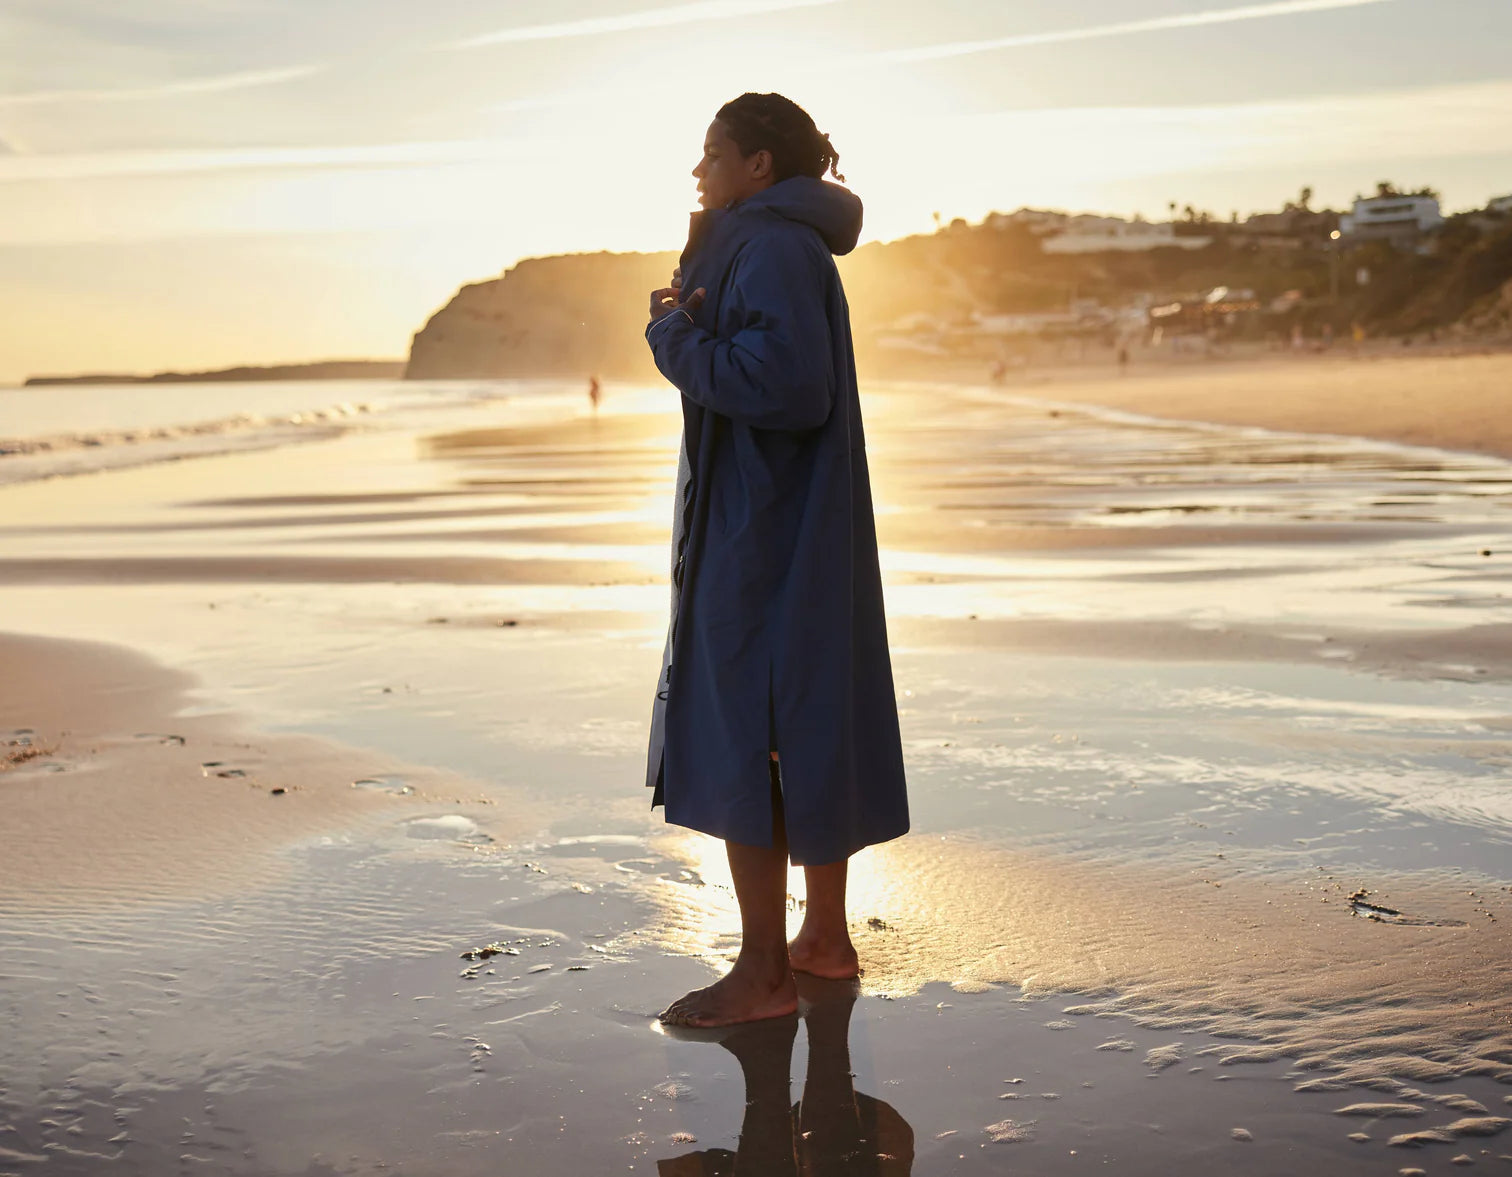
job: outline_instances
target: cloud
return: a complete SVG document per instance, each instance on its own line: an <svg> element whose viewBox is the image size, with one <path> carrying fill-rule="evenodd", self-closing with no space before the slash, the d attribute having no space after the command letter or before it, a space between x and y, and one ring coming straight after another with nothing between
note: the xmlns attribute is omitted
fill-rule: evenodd
<svg viewBox="0 0 1512 1177"><path fill-rule="evenodd" d="M1089 26L1015 35L999 38L946 43L879 52L855 60L854 64L898 64L943 59L1006 49L1196 27L1303 14L1392 2L1388 0L1274 0L1272 2Z"/></svg>
<svg viewBox="0 0 1512 1177"><path fill-rule="evenodd" d="M620 15L544 24L510 27L449 44L444 48L469 49L500 44L560 39L737 18L751 15L834 4L843 0L699 0L699 2L639 11Z"/></svg>
<svg viewBox="0 0 1512 1177"><path fill-rule="evenodd" d="M921 223L920 209L951 207L976 215L1009 202L1088 208L1089 202L1128 210L1130 201L1147 199L1153 177L1186 177L1168 187L1161 200L1196 186L1232 207L1255 207L1253 200L1270 198L1278 176L1289 191L1323 173L1337 185L1367 186L1385 174L1416 183L1442 183L1434 173L1459 171L1461 197L1482 200L1496 180L1498 158L1512 152L1512 79L1282 101L1214 105L1025 109L873 127L866 136L846 141L869 190L887 193L888 207L873 199L872 233L895 208L907 211L914 219L888 222L888 232L911 231Z"/></svg>
<svg viewBox="0 0 1512 1177"><path fill-rule="evenodd" d="M303 65L194 78L143 87L108 89L59 89L0 94L0 107L30 106L48 104L149 101L163 98L221 92L284 83L321 72L327 67L317 64Z"/></svg>
<svg viewBox="0 0 1512 1177"><path fill-rule="evenodd" d="M270 169L311 169L348 167L393 168L440 166L514 158L547 150L544 145L528 140L489 140L441 140L350 145L208 149L107 151L103 152L18 154L0 158L0 183L45 180L69 180Z"/></svg>
<svg viewBox="0 0 1512 1177"><path fill-rule="evenodd" d="M905 191L914 189L908 174L891 175L889 160L906 160L914 172L922 155L957 164L971 159L988 201L1011 190L1014 176L1028 173L1084 183L1178 171L1297 168L1330 162L1471 157L1512 151L1512 79L1494 81L1271 102L1161 107L1094 107L1003 111L944 121L924 110L912 119L890 119L856 136L855 158ZM446 174L448 169L532 159L548 162L574 150L575 139L521 133L512 137L398 141L358 144L44 153L0 150L0 185L33 181L85 181L113 177L182 176L241 173L385 172L372 183L394 186L405 173ZM1005 144L1003 153L979 151L982 141ZM938 207L920 196L920 207Z"/></svg>

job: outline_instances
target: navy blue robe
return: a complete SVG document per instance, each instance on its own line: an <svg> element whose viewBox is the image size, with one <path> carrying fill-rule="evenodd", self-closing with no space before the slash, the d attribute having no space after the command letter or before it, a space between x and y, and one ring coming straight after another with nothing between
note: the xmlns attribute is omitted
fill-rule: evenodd
<svg viewBox="0 0 1512 1177"><path fill-rule="evenodd" d="M908 830L904 768L887 639L871 496L846 298L832 256L854 249L861 228L861 202L843 187L816 179L795 176L729 208L696 213L681 262L684 290L707 289L701 306L654 320L645 332L659 370L682 394L684 437L674 528L672 621L654 715L647 778L669 821L742 845L774 844L769 750L780 751L779 780L791 860L800 864L829 864Z"/></svg>

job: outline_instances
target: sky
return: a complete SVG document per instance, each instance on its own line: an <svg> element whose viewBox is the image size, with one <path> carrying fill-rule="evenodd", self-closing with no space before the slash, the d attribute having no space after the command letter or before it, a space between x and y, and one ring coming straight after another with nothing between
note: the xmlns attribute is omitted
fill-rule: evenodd
<svg viewBox="0 0 1512 1177"><path fill-rule="evenodd" d="M411 334L465 282L491 279L521 257L569 251L677 249L683 241L703 131L719 104L745 90L780 90L804 105L841 151L841 170L867 205L865 240L930 230L933 214L971 219L1024 205L1164 217L1170 200L1227 215L1279 207L1305 184L1337 208L1382 179L1439 188L1450 211L1512 192L1512 3L1504 0L881 0L429 0L10 0L0 10L0 384L40 372L137 371L405 354Z"/></svg>

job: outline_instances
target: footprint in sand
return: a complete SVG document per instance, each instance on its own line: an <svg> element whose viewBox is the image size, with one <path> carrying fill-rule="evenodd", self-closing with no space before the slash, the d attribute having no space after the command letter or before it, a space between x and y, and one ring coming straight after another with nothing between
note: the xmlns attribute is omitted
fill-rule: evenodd
<svg viewBox="0 0 1512 1177"><path fill-rule="evenodd" d="M153 740L163 745L184 746L186 742L183 736L175 734L144 732L135 734L134 738L141 740Z"/></svg>
<svg viewBox="0 0 1512 1177"><path fill-rule="evenodd" d="M398 796L413 795L414 787L405 782L404 778L397 776L378 776L359 779L352 782L352 788L375 790Z"/></svg>
<svg viewBox="0 0 1512 1177"><path fill-rule="evenodd" d="M202 776L232 779L244 778L248 775L244 770L228 767L221 761L201 762Z"/></svg>

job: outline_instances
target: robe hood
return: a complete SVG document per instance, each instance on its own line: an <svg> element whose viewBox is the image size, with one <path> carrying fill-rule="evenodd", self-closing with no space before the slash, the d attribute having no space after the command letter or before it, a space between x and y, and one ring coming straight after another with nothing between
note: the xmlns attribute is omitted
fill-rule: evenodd
<svg viewBox="0 0 1512 1177"><path fill-rule="evenodd" d="M735 208L763 209L816 229L833 255L844 255L855 249L862 226L862 203L857 196L839 184L807 176L796 176L777 183L740 203Z"/></svg>

